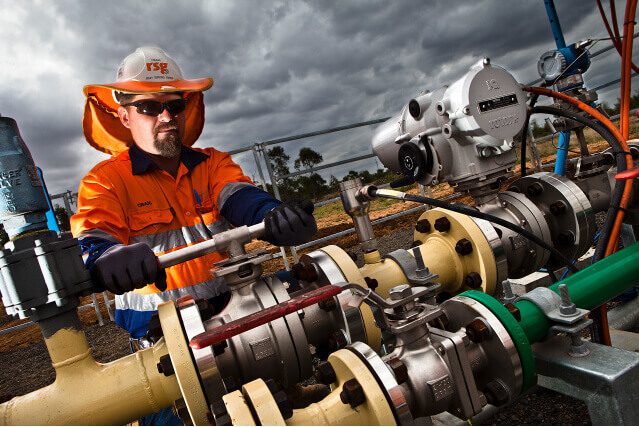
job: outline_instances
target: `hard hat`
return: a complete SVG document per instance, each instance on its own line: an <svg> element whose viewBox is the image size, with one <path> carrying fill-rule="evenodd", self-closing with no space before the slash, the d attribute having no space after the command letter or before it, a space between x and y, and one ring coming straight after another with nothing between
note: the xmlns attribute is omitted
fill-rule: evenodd
<svg viewBox="0 0 639 427"><path fill-rule="evenodd" d="M83 90L86 97L83 125L83 131L88 142L98 150L115 155L127 149L133 142L130 131L121 124L117 111L119 105L114 96L114 92L130 93L134 94L183 92L188 102L185 112L186 123L183 145L192 146L201 133L204 123L204 105L202 92L213 86L213 78L184 79L177 63L161 49L156 47L139 47L122 61L117 71L115 83L86 85Z"/></svg>

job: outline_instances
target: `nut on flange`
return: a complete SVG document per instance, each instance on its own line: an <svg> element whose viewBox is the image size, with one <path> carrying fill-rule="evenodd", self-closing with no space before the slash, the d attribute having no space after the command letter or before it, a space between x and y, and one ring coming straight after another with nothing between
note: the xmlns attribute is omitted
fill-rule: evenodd
<svg viewBox="0 0 639 427"><path fill-rule="evenodd" d="M451 227L451 223L447 217L440 217L435 220L434 227L437 231L442 232L447 232L449 231Z"/></svg>
<svg viewBox="0 0 639 427"><path fill-rule="evenodd" d="M458 240L455 246L455 251L459 254L463 256L468 255L473 252L473 247L471 242L467 239L465 238L461 238L463 239Z"/></svg>
<svg viewBox="0 0 639 427"><path fill-rule="evenodd" d="M470 340L475 343L479 343L490 337L491 331L489 326L480 318L474 318L466 327L466 332Z"/></svg>
<svg viewBox="0 0 639 427"><path fill-rule="evenodd" d="M332 366L329 362L325 361L317 365L316 370L314 374L315 379L320 383L325 385L329 385L337 382L337 377L335 371Z"/></svg>
<svg viewBox="0 0 639 427"><path fill-rule="evenodd" d="M340 397L341 401L345 404L350 404L351 407L354 408L366 402L366 397L362 387L358 381L354 378L345 382L342 387L342 391L340 393Z"/></svg>

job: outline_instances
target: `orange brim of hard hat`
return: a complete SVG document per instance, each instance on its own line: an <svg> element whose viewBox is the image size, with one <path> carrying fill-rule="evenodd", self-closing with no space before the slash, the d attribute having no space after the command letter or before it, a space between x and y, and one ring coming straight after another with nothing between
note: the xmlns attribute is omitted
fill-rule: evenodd
<svg viewBox="0 0 639 427"><path fill-rule="evenodd" d="M202 91L209 89L213 84L213 78L204 78L200 79L154 82L131 81L108 84L87 85L83 88L86 99L83 121L83 130L88 143L98 150L112 155L116 155L127 149L133 142L130 131L122 125L117 112L119 105L113 97L113 91L141 94L146 93L159 93L184 92L187 100L187 106L185 112L185 129L183 144L187 146L192 146L201 134L204 123L204 104Z"/></svg>

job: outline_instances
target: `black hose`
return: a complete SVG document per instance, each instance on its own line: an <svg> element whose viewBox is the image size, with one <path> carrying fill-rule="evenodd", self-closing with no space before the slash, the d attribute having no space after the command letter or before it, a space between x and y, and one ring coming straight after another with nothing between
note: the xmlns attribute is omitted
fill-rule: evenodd
<svg viewBox="0 0 639 427"><path fill-rule="evenodd" d="M585 117L562 109L548 106L539 106L532 109L531 114L550 114L567 118L580 123L592 129L608 142L612 149L616 160L618 173L627 169L625 157L626 154L615 136L605 127L597 121ZM600 236L597 242L592 260L593 263L600 260L604 257L607 244L611 234L617 212L619 209L625 184L625 181L616 181L611 198L611 206L607 214Z"/></svg>
<svg viewBox="0 0 639 427"><path fill-rule="evenodd" d="M482 219L502 226L519 234L541 247L547 250L555 257L563 262L572 272L576 272L580 270L574 266L573 261L568 258L543 240L527 230L521 227L503 219L486 213L481 212L470 207L462 205L450 203L442 200L409 194L404 193L404 200L417 202L434 206L476 218ZM372 196L386 197L382 194L378 195L375 187L371 186L368 193Z"/></svg>
<svg viewBox="0 0 639 427"><path fill-rule="evenodd" d="M522 131L521 140L521 145L520 149L521 155L520 165L521 167L521 177L525 177L527 173L526 160L526 151L528 134L528 130L530 121L530 117L532 114L531 110L535 105L539 97L539 94L532 94L530 99L526 117Z"/></svg>

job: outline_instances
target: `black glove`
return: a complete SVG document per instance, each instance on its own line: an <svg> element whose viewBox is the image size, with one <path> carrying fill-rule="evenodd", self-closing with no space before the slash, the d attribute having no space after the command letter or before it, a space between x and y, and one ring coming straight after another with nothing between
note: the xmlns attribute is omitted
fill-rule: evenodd
<svg viewBox="0 0 639 427"><path fill-rule="evenodd" d="M302 244L310 241L317 231L317 225L315 219L312 214L313 208L312 203L307 202L304 209L299 207L283 203L266 214L264 221L265 225L265 233L262 239L276 246L292 246Z"/></svg>
<svg viewBox="0 0 639 427"><path fill-rule="evenodd" d="M141 288L150 283L155 283L156 287L162 291L166 290L166 274L164 269L160 267L157 258L149 246L143 242L129 245L116 245L108 249L96 260L91 270L91 275L96 285L101 286L113 293L119 295L137 288Z"/></svg>

